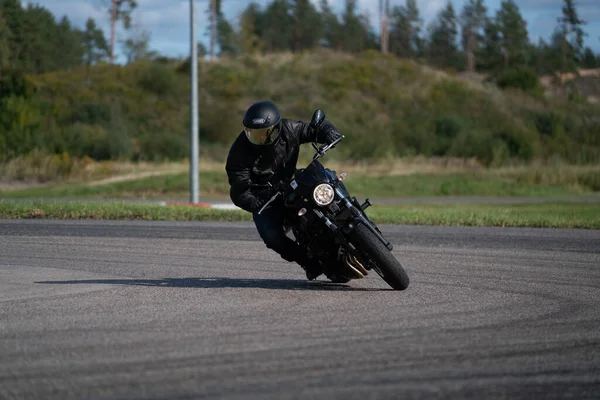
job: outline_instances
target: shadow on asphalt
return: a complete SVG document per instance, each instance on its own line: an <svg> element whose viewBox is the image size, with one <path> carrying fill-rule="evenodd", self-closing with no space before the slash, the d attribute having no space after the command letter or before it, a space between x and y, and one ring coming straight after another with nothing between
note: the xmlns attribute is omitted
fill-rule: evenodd
<svg viewBox="0 0 600 400"><path fill-rule="evenodd" d="M143 279L103 279L81 280L53 281L44 281L34 282L41 284L96 284L119 285L160 287L187 288L210 288L214 289L223 288L257 288L264 289L309 290L350 291L380 291L389 289L371 288L356 288L342 284L337 284L325 281L310 281L287 279L248 279L217 277L210 277L206 278L166 278L153 280Z"/></svg>

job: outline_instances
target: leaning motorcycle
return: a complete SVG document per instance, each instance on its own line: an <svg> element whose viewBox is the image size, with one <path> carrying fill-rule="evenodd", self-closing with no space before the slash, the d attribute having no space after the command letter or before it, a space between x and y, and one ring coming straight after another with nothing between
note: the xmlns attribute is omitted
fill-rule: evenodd
<svg viewBox="0 0 600 400"><path fill-rule="evenodd" d="M291 231L297 243L312 257L320 261L324 272L333 282L344 283L354 279L362 279L372 271L376 271L394 290L405 290L409 285L409 278L401 264L391 252L394 247L383 235L379 227L365 214L365 209L373 204L367 198L361 205L356 198L351 196L343 182L345 174L338 176L336 172L324 167L318 160L339 143L345 136L328 145L320 147L313 143L316 152L311 163L305 168L297 170L291 180L279 186L277 191L261 209L259 215L274 201L283 196L286 213L284 228L287 234ZM321 124L325 117L323 110L316 110L310 123L315 128Z"/></svg>

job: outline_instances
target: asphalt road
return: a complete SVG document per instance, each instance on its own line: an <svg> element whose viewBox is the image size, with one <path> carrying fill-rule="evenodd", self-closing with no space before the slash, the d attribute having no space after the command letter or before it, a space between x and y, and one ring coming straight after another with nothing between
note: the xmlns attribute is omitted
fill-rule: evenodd
<svg viewBox="0 0 600 400"><path fill-rule="evenodd" d="M395 245L394 254L403 262L411 278L411 286L404 292L391 291L376 274L345 285L306 281L299 267L287 263L264 248L250 224L142 222L0 221L0 399L254 398L393 399L427 398L600 399L600 231L523 229L384 226L384 232Z"/></svg>

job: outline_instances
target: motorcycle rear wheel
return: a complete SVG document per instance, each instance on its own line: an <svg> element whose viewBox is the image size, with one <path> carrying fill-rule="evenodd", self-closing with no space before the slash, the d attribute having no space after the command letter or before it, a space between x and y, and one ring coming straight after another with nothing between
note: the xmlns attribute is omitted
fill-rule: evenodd
<svg viewBox="0 0 600 400"><path fill-rule="evenodd" d="M409 277L400 263L388 249L373 233L368 227L361 223L355 226L354 232L352 234L352 243L367 256L374 265L372 266L386 282L395 290L405 290L409 285Z"/></svg>

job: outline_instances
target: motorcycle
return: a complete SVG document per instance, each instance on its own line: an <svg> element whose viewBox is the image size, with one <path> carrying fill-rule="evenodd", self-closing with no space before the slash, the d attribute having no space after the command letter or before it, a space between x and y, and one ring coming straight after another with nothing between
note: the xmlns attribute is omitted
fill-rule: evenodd
<svg viewBox="0 0 600 400"><path fill-rule="evenodd" d="M311 143L316 151L311 163L305 168L297 170L291 180L278 186L278 190L259 211L259 215L282 195L286 213L284 228L287 234L292 233L295 240L308 254L321 262L324 273L335 283L345 283L353 279L361 279L368 275L370 271L376 271L394 290L405 290L409 285L409 277L400 263L391 252L393 248L392 244L384 237L381 230L364 212L372 203L367 198L361 205L356 198L351 196L343 182L347 174L337 175L336 171L325 168L319 159L338 144L345 136L341 137L330 144L319 147L316 143ZM318 108L311 119L311 127L316 128L324 121L325 113Z"/></svg>

